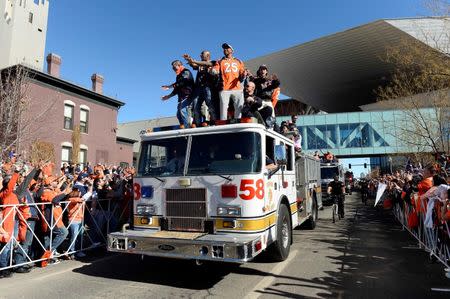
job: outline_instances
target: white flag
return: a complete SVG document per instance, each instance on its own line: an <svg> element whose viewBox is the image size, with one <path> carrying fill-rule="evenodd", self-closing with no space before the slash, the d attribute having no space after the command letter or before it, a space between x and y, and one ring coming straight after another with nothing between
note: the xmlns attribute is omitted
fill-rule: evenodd
<svg viewBox="0 0 450 299"><path fill-rule="evenodd" d="M380 201L381 197L383 194L387 186L386 184L380 183L379 182L376 196L376 198L374 206L376 206L379 201Z"/></svg>

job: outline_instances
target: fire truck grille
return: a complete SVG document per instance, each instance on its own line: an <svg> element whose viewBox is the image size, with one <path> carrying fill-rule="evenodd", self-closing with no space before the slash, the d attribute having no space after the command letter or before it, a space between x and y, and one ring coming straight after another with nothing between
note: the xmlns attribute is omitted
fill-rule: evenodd
<svg viewBox="0 0 450 299"><path fill-rule="evenodd" d="M206 189L196 189L166 189L166 216L168 220L168 230L177 231L197 231L202 232L206 229L204 223L207 217L206 196Z"/></svg>

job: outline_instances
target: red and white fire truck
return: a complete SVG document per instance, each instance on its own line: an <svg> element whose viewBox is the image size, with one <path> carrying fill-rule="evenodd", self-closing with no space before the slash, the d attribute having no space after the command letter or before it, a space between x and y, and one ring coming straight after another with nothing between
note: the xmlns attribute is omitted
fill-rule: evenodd
<svg viewBox="0 0 450 299"><path fill-rule="evenodd" d="M232 262L247 262L267 249L274 261L282 261L288 257L292 240L292 230L306 221L308 226L314 229L318 216L318 210L322 205L320 182L320 162L307 155L296 155L293 141L249 119L242 119L235 123L199 128L166 130L162 128L145 131L141 136L141 148L137 174L134 180L134 219L131 225L108 235L108 250L123 253L186 259Z"/></svg>

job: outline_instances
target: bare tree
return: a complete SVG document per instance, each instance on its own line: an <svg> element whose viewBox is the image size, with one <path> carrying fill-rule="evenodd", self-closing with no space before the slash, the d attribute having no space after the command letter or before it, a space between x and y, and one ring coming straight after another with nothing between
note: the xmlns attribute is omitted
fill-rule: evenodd
<svg viewBox="0 0 450 299"><path fill-rule="evenodd" d="M35 164L36 164L42 161L47 162L55 162L55 154L54 145L51 143L40 140L37 140L31 144L31 161Z"/></svg>
<svg viewBox="0 0 450 299"><path fill-rule="evenodd" d="M379 101L389 101L391 107L394 102L394 107L403 111L401 115L397 115L397 121L386 123L391 129L391 134L413 152L449 153L450 147L450 21L448 15L450 4L446 1L437 1L427 1L429 6L448 14L438 18L442 23L442 30L433 33L424 29L418 24L416 30L423 35L419 39L410 38L402 40L395 46L386 49L386 55L381 59L395 66L387 85L381 86L376 90Z"/></svg>
<svg viewBox="0 0 450 299"><path fill-rule="evenodd" d="M35 133L42 129L43 118L52 108L57 100L56 98L48 102L47 106L40 106L38 111L30 111L30 105L31 101L36 100L31 98L30 91L30 84L33 80L33 76L29 69L21 65L17 65L0 71L0 153L2 157L9 151L14 148L19 152L26 150L22 145L32 142L35 137ZM46 119L47 122L51 120Z"/></svg>
<svg viewBox="0 0 450 299"><path fill-rule="evenodd" d="M424 2L423 0L423 5L427 10L431 12L432 15L439 16L449 16L450 14L450 1L446 0L425 0Z"/></svg>
<svg viewBox="0 0 450 299"><path fill-rule="evenodd" d="M20 124L20 117L23 113L26 105L27 85L27 80L29 75L25 68L20 66L16 66L0 72L0 148L2 155L16 145L19 138Z"/></svg>
<svg viewBox="0 0 450 299"><path fill-rule="evenodd" d="M79 162L79 158L81 139L81 134L80 127L79 125L75 125L72 134L72 155L71 159L72 163L76 163L75 164Z"/></svg>

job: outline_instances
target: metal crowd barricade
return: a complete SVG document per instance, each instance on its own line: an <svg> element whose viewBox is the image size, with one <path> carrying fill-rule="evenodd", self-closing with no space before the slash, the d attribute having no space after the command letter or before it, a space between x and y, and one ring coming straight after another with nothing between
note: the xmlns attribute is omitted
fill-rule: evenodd
<svg viewBox="0 0 450 299"><path fill-rule="evenodd" d="M81 230L78 230L71 244L71 237L69 233L63 243L59 246L58 250L64 249L61 253L57 253L52 247L52 243L54 236L54 231L59 220L63 219L64 226L67 230L74 221L74 217L71 221L65 219L70 201L59 202L63 211L59 217L55 219L53 218L55 205L52 203L42 203L11 205L0 205L0 213L6 208L13 208L0 220L0 229L6 220L14 214L14 230L8 243L0 243L0 256L7 254L8 264L4 267L0 267L0 271L26 265L32 265L47 260L47 257L43 258L43 253L46 251L52 252L51 258L56 258L70 255L106 245L108 233L117 229L120 222L130 221L125 214L126 209L120 209L120 205L124 199L119 200L115 199L90 199L79 205L74 215L75 216L82 214L81 221ZM27 233L31 231L33 238L32 244L25 251L23 247L24 243L18 240L19 220L26 224ZM21 209L26 206L37 208L39 220L36 220L36 226L33 230L30 226ZM16 263L14 257L19 250L25 255L27 261L20 263ZM50 224L47 220L44 214L44 208L51 205L51 211ZM48 231L43 233L37 226L43 223L47 225ZM82 233L78 250L74 244L78 241L80 231ZM95 201L96 209L91 208ZM73 246L74 250L68 250Z"/></svg>
<svg viewBox="0 0 450 299"><path fill-rule="evenodd" d="M419 247L422 248L430 254L430 258L435 258L447 268L450 268L450 228L448 222L442 222L436 223L434 222L431 228L425 226L426 212L418 213L418 226L413 228L410 227L408 221L410 214L415 212L414 208L410 205L403 202L394 205L393 210L394 216L401 224L404 230L407 230L418 242ZM419 201L422 207L421 211L426 211L423 201ZM436 211L435 205L433 207L435 213L440 213L440 211Z"/></svg>

